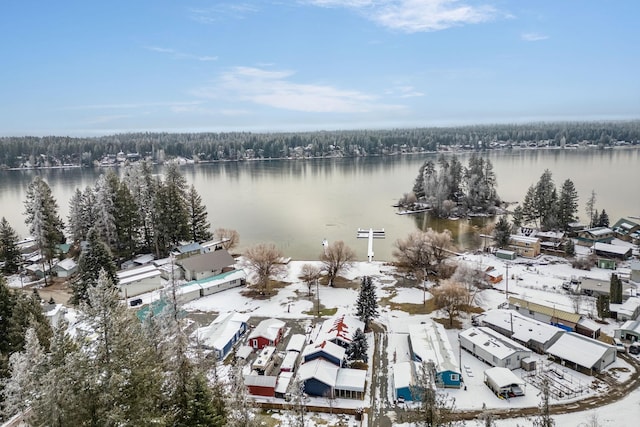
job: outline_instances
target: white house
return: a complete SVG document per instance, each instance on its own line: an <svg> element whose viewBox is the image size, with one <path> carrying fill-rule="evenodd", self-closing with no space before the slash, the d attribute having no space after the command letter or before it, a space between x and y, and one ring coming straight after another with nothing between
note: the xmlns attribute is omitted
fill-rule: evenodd
<svg viewBox="0 0 640 427"><path fill-rule="evenodd" d="M488 364L492 366L501 367L511 369L516 369L521 367L521 360L532 355L531 350L516 342L487 327L473 327L459 333L459 338L460 346Z"/></svg>
<svg viewBox="0 0 640 427"><path fill-rule="evenodd" d="M524 395L523 387L525 386L525 381L518 377L509 368L493 367L484 371L484 382L496 395L504 397L515 397Z"/></svg>
<svg viewBox="0 0 640 427"><path fill-rule="evenodd" d="M482 326L486 326L507 337L539 353L544 353L559 337L565 331L554 326L529 317L525 316L514 310L496 309L492 310L488 310L478 317Z"/></svg>
<svg viewBox="0 0 640 427"><path fill-rule="evenodd" d="M233 266L235 262L232 256L226 250L222 249L216 251L203 253L179 260L178 263L183 267L185 280L199 280L218 275L222 273Z"/></svg>
<svg viewBox="0 0 640 427"><path fill-rule="evenodd" d="M163 282L160 271L153 264L149 264L143 266L117 272L118 283L118 287L123 298L127 298L149 292L163 287Z"/></svg>
<svg viewBox="0 0 640 427"><path fill-rule="evenodd" d="M64 278L70 277L72 275L78 270L78 266L74 259L70 258L67 258L57 263L53 268L53 271L56 273L57 277Z"/></svg>
<svg viewBox="0 0 640 427"><path fill-rule="evenodd" d="M616 348L612 346L576 333L565 333L548 349L547 354L551 355L573 369L585 372L590 374L601 371L616 360Z"/></svg>

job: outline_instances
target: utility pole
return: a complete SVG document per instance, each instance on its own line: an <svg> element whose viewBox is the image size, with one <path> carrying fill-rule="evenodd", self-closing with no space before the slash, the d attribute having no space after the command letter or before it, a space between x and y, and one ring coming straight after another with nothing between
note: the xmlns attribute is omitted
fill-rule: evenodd
<svg viewBox="0 0 640 427"><path fill-rule="evenodd" d="M508 290L509 272L509 263L505 263L506 269L506 277L505 296L507 303L508 301Z"/></svg>

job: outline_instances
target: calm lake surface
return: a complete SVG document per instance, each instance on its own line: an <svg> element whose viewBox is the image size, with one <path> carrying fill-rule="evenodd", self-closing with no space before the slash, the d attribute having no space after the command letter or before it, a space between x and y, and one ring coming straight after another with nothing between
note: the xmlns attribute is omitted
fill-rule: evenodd
<svg viewBox="0 0 640 427"><path fill-rule="evenodd" d="M471 221L432 220L427 215L398 215L392 206L402 194L411 190L420 165L428 158L438 158L435 154L350 159L288 160L220 163L186 166L181 169L190 184L194 184L207 206L212 228L222 227L236 229L240 234L240 249L261 242L273 242L288 256L294 259L317 259L321 251L321 240L342 240L356 251L359 260L366 260L367 240L355 238L357 228L385 228L387 239L374 241L375 260L392 260L393 243L417 228L450 229L460 244L466 247L482 244L473 227L483 226L482 218ZM640 216L640 150L634 147L609 150L533 150L521 149L489 152L486 156L492 161L498 182L498 193L505 202L521 202L528 187L536 182L545 169L549 169L558 188L566 178L572 179L580 197L579 215L585 220L584 204L592 189L596 191L598 210L606 209L613 224L620 216ZM26 189L35 174L39 174L48 182L59 204L61 216L66 220L69 200L75 189L93 185L103 169L53 169L36 171L0 171L0 211L22 237L27 234L23 216ZM465 165L470 154L458 154Z"/></svg>

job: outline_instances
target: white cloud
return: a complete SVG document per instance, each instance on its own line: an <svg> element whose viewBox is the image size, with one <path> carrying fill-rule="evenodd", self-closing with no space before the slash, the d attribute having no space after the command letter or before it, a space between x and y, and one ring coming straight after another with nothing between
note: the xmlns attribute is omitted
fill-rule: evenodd
<svg viewBox="0 0 640 427"><path fill-rule="evenodd" d="M217 56L201 55L196 55L188 53L181 52L177 50L171 48L167 48L155 46L143 46L144 48L150 51L169 55L175 59L188 59L202 61L215 61L219 58Z"/></svg>
<svg viewBox="0 0 640 427"><path fill-rule="evenodd" d="M257 12L259 10L255 5L247 3L233 3L222 3L206 8L192 8L188 10L190 18L195 21L204 24L210 24L232 18L235 19L242 19L248 14Z"/></svg>
<svg viewBox="0 0 640 427"><path fill-rule="evenodd" d="M490 5L472 5L466 0L319 0L309 0L311 4L322 7L342 7L352 9L362 14L371 20L385 27L410 33L436 31L459 25L478 23L490 21L498 15L498 11Z"/></svg>
<svg viewBox="0 0 640 427"><path fill-rule="evenodd" d="M158 102L136 103L106 104L97 104L76 106L64 107L63 110L123 110L140 109L154 107L168 107L172 109L187 108L187 107L200 105L204 103L203 101L188 101L184 102Z"/></svg>
<svg viewBox="0 0 640 427"><path fill-rule="evenodd" d="M521 34L521 39L525 41L539 41L548 39L549 37L546 35L541 34L537 33L525 33Z"/></svg>
<svg viewBox="0 0 640 427"><path fill-rule="evenodd" d="M291 71L281 70L268 70L251 67L235 67L219 76L213 85L195 90L193 94L199 97L248 101L257 104L285 110L308 112L333 113L360 113L403 108L400 106L386 105L379 102L376 96L353 90L340 89L324 84L297 83L291 80L295 73Z"/></svg>

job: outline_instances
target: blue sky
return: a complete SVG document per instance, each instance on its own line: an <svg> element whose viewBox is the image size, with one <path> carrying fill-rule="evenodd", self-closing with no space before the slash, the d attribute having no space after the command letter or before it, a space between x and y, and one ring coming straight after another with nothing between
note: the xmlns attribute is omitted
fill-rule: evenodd
<svg viewBox="0 0 640 427"><path fill-rule="evenodd" d="M640 119L640 1L498 0L280 0L233 1L173 0L47 1L22 0L2 2L0 17L0 135L96 135L133 131L285 131L414 127L562 120Z"/></svg>

